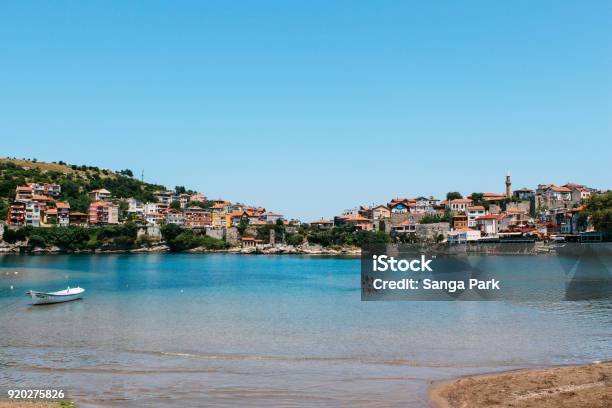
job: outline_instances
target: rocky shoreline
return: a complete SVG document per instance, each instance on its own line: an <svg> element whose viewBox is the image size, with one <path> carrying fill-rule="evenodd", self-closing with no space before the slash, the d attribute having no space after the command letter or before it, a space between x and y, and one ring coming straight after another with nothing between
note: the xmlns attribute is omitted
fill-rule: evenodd
<svg viewBox="0 0 612 408"><path fill-rule="evenodd" d="M296 246L281 244L273 245L269 244L253 247L244 247L234 246L227 249L209 249L205 247L198 247L180 252L182 253L217 253L263 255L314 255L337 256L353 256L357 257L361 255L361 248L352 246L338 246L324 247L320 245L306 243ZM450 254L463 255L556 255L557 245L543 242L536 242L532 244L493 243L485 244L464 244L445 246L443 252ZM12 244L0 241L0 254L62 254L66 253L85 254L134 253L158 253L171 252L169 247L163 243L129 249L103 248L68 251L56 246L30 249L25 241Z"/></svg>
<svg viewBox="0 0 612 408"><path fill-rule="evenodd" d="M358 247L347 246L323 247L319 245L303 244L298 246L286 245L266 245L259 247L232 247L227 249L215 250L202 247L198 247L181 252L182 253L216 253L239 254L262 255L315 255L338 256L360 256L362 250ZM161 253L170 252L170 248L164 244L150 246L130 249L100 249L69 251L65 251L56 246L44 248L36 248L29 250L24 242L20 242L13 244L9 244L5 242L0 242L0 254L21 254L25 255L46 254L101 254L124 253Z"/></svg>

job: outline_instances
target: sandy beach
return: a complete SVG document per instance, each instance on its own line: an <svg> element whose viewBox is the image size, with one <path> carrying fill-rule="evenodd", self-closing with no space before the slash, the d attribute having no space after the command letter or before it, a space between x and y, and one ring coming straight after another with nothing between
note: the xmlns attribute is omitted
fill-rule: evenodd
<svg viewBox="0 0 612 408"><path fill-rule="evenodd" d="M0 408L74 408L74 404L67 402L61 402L39 401L0 401Z"/></svg>
<svg viewBox="0 0 612 408"><path fill-rule="evenodd" d="M497 374L466 377L435 384L430 388L429 395L432 405L437 408L477 408L481 407L546 408L570 407L601 408L612 406L612 361L578 366L566 366L535 370L523 370Z"/></svg>

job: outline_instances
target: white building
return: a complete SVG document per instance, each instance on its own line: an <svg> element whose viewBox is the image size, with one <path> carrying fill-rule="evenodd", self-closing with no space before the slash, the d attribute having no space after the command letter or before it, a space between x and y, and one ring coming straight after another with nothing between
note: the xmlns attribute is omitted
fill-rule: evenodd
<svg viewBox="0 0 612 408"><path fill-rule="evenodd" d="M481 216L476 219L478 228L481 232L488 236L495 236L499 234L499 232L507 228L508 226L507 218L502 214L489 214L487 215Z"/></svg>
<svg viewBox="0 0 612 408"><path fill-rule="evenodd" d="M140 216L144 215L144 203L139 200L132 198L128 198L127 200L128 208L127 212L131 214L136 214Z"/></svg>
<svg viewBox="0 0 612 408"><path fill-rule="evenodd" d="M481 238L481 231L475 230L458 230L454 231L448 231L447 242L450 243L466 243L469 241L476 241Z"/></svg>
<svg viewBox="0 0 612 408"><path fill-rule="evenodd" d="M162 203L153 202L149 202L144 204L143 208L144 212L145 215L149 214L153 214L160 213L162 209L166 208L164 204Z"/></svg>
<svg viewBox="0 0 612 408"><path fill-rule="evenodd" d="M41 213L41 204L35 201L31 201L26 203L26 213L25 217L26 225L37 227L41 226L40 225Z"/></svg>
<svg viewBox="0 0 612 408"><path fill-rule="evenodd" d="M432 197L426 198L428 197L417 197L415 200L415 213L422 213L431 214L435 213L434 205L437 205L440 201Z"/></svg>
<svg viewBox="0 0 612 408"><path fill-rule="evenodd" d="M446 203L446 207L451 210L451 211L456 213L465 212L467 208L468 207L472 205L472 200L470 199L454 199L452 200L448 200Z"/></svg>
<svg viewBox="0 0 612 408"><path fill-rule="evenodd" d="M145 223L146 221L147 226L150 226L159 225L164 218L162 214L158 213L148 213L144 215Z"/></svg>
<svg viewBox="0 0 612 408"><path fill-rule="evenodd" d="M181 211L173 210L171 209L166 212L165 216L165 220L166 224L173 224L181 226L185 225L184 224L184 215Z"/></svg>
<svg viewBox="0 0 612 408"><path fill-rule="evenodd" d="M263 214L262 213L262 217L265 217L265 221L268 223L275 223L279 220L282 220L284 215L276 213L267 212Z"/></svg>
<svg viewBox="0 0 612 408"><path fill-rule="evenodd" d="M466 208L465 213L467 215L468 219L468 227L473 228L477 226L477 222L476 219L481 216L486 215L486 210L484 206L471 206Z"/></svg>

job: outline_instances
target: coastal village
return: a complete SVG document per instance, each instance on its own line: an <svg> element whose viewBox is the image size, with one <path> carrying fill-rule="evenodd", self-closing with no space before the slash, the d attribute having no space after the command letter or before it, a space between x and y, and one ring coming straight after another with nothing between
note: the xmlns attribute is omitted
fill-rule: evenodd
<svg viewBox="0 0 612 408"><path fill-rule="evenodd" d="M13 199L8 206L5 229L17 229L28 226L42 228L76 226L95 228L129 223L139 226L138 236L146 236L148 242L163 242L162 227L172 225L223 241L234 247L252 249L302 243L286 241L284 232L293 233L306 227L311 231L327 231L339 228L383 234L393 242L434 242L438 243L499 242L527 242L555 240L589 242L605 240L603 234L593 229L584 213L585 204L591 195L602 192L577 183L567 183L563 185L541 184L534 188L513 189L510 175L505 176L504 193L491 192L475 193L465 197L457 192L451 192L443 199L430 196L402 197L393 198L384 204L358 207L344 211L332 218L323 218L307 222L291 219L262 207L209 198L204 193L182 190L161 190L152 192L152 201L144 201L130 197L116 197L111 190L103 188L88 191L89 204L87 212L74 211L69 202L60 200L62 189L61 184L32 182L16 186ZM268 228L265 238L258 234L258 227L283 225L282 234L277 234L275 228Z"/></svg>

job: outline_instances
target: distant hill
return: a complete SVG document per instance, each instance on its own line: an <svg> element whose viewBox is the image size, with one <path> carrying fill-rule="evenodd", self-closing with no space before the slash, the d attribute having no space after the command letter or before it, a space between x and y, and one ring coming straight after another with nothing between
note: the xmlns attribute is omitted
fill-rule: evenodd
<svg viewBox="0 0 612 408"><path fill-rule="evenodd" d="M73 174L81 176L86 176L96 171L102 177L114 176L114 172L106 170L106 173L102 173L102 171L96 167L71 165L62 162L56 163L57 162L50 163L34 161L33 160L9 158L0 158L0 164L11 163L24 169L38 169L42 172L56 172L64 174Z"/></svg>
<svg viewBox="0 0 612 408"><path fill-rule="evenodd" d="M87 192L95 189L104 188L110 191L117 198L125 198L132 197L145 201L156 201L151 192L159 190L166 190L165 186L143 182L133 177L133 173L129 170L114 171L86 165L74 165L61 162L49 163L13 158L0 158L0 219L6 219L6 206L15 198L15 188L30 183L53 183L61 185L61 194L57 199L61 201L66 201L70 203L72 211L86 211L90 202Z"/></svg>

